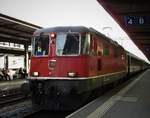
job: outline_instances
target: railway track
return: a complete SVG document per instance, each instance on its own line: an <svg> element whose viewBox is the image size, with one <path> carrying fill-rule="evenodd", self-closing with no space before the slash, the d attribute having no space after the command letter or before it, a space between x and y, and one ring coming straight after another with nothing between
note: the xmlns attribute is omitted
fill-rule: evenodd
<svg viewBox="0 0 150 118"><path fill-rule="evenodd" d="M33 111L35 112L32 108L32 104L30 100L30 96L26 96L21 90L20 88L15 88L17 89L4 90L2 91L1 89L0 94L0 118L22 118L28 115L33 113Z"/></svg>
<svg viewBox="0 0 150 118"><path fill-rule="evenodd" d="M64 118L73 112L74 111L53 111L41 110L41 111L34 113L23 118Z"/></svg>
<svg viewBox="0 0 150 118"><path fill-rule="evenodd" d="M30 100L24 100L26 101L22 101L15 104L11 105L1 108L0 109L0 118L24 118L24 117L34 113L35 112L32 108L32 104Z"/></svg>
<svg viewBox="0 0 150 118"><path fill-rule="evenodd" d="M30 96L25 96L25 95L21 90L16 88L17 89L6 90L0 91L0 118L12 118L10 117L17 118L28 118L33 117L31 118L35 117L39 118L40 116L44 116L42 117L46 118L50 116L57 118L61 118L64 117L70 113L71 112L56 112L41 110L40 109L35 111L32 107L32 103L30 99L29 100Z"/></svg>
<svg viewBox="0 0 150 118"><path fill-rule="evenodd" d="M23 92L22 94L22 91L18 88L13 89L7 90L8 89L4 90L1 90L0 93L0 108L10 105L15 104L18 102L22 101L28 98L27 97Z"/></svg>

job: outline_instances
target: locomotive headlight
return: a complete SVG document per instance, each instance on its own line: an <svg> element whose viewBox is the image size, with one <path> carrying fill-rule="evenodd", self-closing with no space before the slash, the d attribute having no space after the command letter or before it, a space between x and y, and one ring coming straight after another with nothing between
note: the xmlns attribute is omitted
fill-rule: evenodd
<svg viewBox="0 0 150 118"><path fill-rule="evenodd" d="M38 77L39 76L39 72L34 72L31 74L35 77Z"/></svg>
<svg viewBox="0 0 150 118"><path fill-rule="evenodd" d="M77 73L75 72L68 72L68 77L77 77Z"/></svg>

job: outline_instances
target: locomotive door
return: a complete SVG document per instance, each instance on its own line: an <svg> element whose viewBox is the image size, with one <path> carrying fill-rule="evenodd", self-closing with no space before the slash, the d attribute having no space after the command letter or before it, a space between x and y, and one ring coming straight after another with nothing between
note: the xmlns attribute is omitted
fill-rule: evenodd
<svg viewBox="0 0 150 118"><path fill-rule="evenodd" d="M91 54L95 59L94 58L96 65L96 67L95 68L98 73L101 71L102 67L101 54L102 56L102 46L101 42L98 38L98 37L94 35L92 36L91 45Z"/></svg>
<svg viewBox="0 0 150 118"><path fill-rule="evenodd" d="M101 71L102 67L102 62L101 57L103 52L101 51L103 51L102 44L100 40L101 39L99 39L95 37L94 42L95 40L96 49L95 49L97 53L97 70L100 71Z"/></svg>

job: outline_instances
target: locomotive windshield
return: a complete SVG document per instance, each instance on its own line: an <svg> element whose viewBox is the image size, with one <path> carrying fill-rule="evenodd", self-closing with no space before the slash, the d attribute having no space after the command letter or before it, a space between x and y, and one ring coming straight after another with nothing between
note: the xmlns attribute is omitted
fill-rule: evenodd
<svg viewBox="0 0 150 118"><path fill-rule="evenodd" d="M58 56L67 55L78 55L79 53L80 38L80 35L77 33L66 33L68 34L63 33L59 33L57 34L56 45L56 52Z"/></svg>
<svg viewBox="0 0 150 118"><path fill-rule="evenodd" d="M42 35L40 36L36 36L34 39L34 40L32 44L33 50L32 54L33 52L33 55L38 56L44 56L48 55L49 49L49 36L47 35Z"/></svg>

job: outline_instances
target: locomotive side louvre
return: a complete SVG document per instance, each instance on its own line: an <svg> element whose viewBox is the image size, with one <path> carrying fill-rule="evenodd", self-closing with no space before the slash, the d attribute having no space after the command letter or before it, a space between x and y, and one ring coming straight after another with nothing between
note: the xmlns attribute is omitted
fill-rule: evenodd
<svg viewBox="0 0 150 118"><path fill-rule="evenodd" d="M96 32L96 34L94 29L94 32L92 28L93 34L92 33L93 40L98 41L96 42L97 46L97 49L99 49L100 46L101 52L100 61L101 64L100 71L98 71L99 76L100 75L104 75L103 82L103 84L107 84L121 78L122 77L126 76L127 72L127 69L126 54L124 50L124 49L115 42L109 39L101 34ZM99 45L99 41L101 45L99 46ZM96 51L98 52L100 51Z"/></svg>

